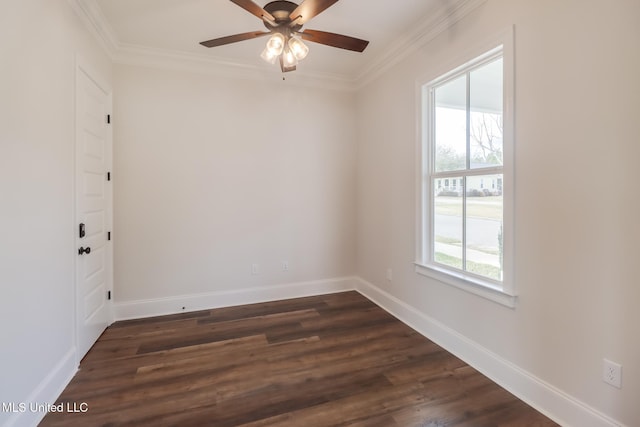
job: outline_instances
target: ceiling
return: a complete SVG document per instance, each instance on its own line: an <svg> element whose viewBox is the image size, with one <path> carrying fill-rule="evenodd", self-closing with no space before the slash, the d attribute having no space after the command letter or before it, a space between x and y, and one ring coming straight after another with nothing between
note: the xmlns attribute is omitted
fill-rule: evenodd
<svg viewBox="0 0 640 427"><path fill-rule="evenodd" d="M213 48L204 48L199 42L219 37L256 30L266 30L259 19L228 0L75 0L87 12L94 27L99 27L101 36L108 39L114 52L140 52L196 58L230 66L258 69L280 69L275 65L268 64L261 60L260 55L268 38L259 38ZM302 27L347 35L371 41L364 53L358 53L308 42L310 53L299 65L296 73L330 76L352 81L399 46L398 41L416 38L416 31L427 31L427 27L451 18L451 10L459 10L469 0L340 0ZM254 0L259 6L264 6L270 0ZM299 4L302 0L293 0Z"/></svg>

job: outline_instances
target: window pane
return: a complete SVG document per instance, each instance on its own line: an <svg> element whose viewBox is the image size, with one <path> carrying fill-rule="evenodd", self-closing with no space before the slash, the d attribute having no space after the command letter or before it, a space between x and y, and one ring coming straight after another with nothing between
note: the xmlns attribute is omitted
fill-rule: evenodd
<svg viewBox="0 0 640 427"><path fill-rule="evenodd" d="M435 168L436 172L466 169L466 83L466 75L462 76L435 89Z"/></svg>
<svg viewBox="0 0 640 427"><path fill-rule="evenodd" d="M434 261L455 268L462 269L462 255L463 205L462 178L458 177L445 180L445 184L441 187L433 186L435 188L434 201L434 240L433 245ZM456 187L452 186L455 181Z"/></svg>
<svg viewBox="0 0 640 427"><path fill-rule="evenodd" d="M478 168L503 164L503 60L501 58L472 71L470 75L470 160L471 168Z"/></svg>
<svg viewBox="0 0 640 427"><path fill-rule="evenodd" d="M466 227L466 270L482 276L497 280L502 280L502 235L503 213L502 180L503 175L470 176L466 178L467 185L466 212L467 216Z"/></svg>

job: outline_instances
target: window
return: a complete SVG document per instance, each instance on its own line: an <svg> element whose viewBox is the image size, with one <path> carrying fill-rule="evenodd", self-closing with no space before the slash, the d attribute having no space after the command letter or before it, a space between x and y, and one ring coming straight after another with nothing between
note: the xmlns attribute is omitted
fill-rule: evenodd
<svg viewBox="0 0 640 427"><path fill-rule="evenodd" d="M420 86L421 110L420 152L421 156L419 218L420 235L418 240L416 268L418 272L510 306L515 304L512 263L513 249L513 208L513 57L505 47L512 48L512 42L503 43L455 69Z"/></svg>

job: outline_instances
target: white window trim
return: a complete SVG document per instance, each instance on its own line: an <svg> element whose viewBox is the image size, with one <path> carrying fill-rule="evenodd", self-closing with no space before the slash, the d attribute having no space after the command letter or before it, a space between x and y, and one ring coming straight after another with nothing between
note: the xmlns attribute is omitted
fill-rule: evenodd
<svg viewBox="0 0 640 427"><path fill-rule="evenodd" d="M517 299L515 284L515 254L514 231L515 175L514 171L515 153L515 114L514 107L515 93L514 28L511 26L470 50L452 66L447 67L443 72L416 81L417 126L416 187L416 231L417 229L415 272L514 309ZM431 258L429 240L432 224L430 212L431 188L424 176L429 173L429 158L423 150L427 145L428 132L432 129L430 118L425 115L425 91L427 86L438 84L474 65L501 54L504 68L503 83L504 110L503 147L504 165L501 172L503 176L503 275L502 286L472 274L460 271L453 271L429 262Z"/></svg>

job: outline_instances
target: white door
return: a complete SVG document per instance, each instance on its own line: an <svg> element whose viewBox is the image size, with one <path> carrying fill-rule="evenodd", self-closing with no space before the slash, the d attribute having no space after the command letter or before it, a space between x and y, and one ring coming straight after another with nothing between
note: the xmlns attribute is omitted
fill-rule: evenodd
<svg viewBox="0 0 640 427"><path fill-rule="evenodd" d="M111 135L110 124L111 94L90 77L85 67L78 65L76 75L76 236L76 311L78 354L79 362L110 323L110 306L108 300L112 279L112 253L110 241L111 205L111 186L109 169L111 161Z"/></svg>

